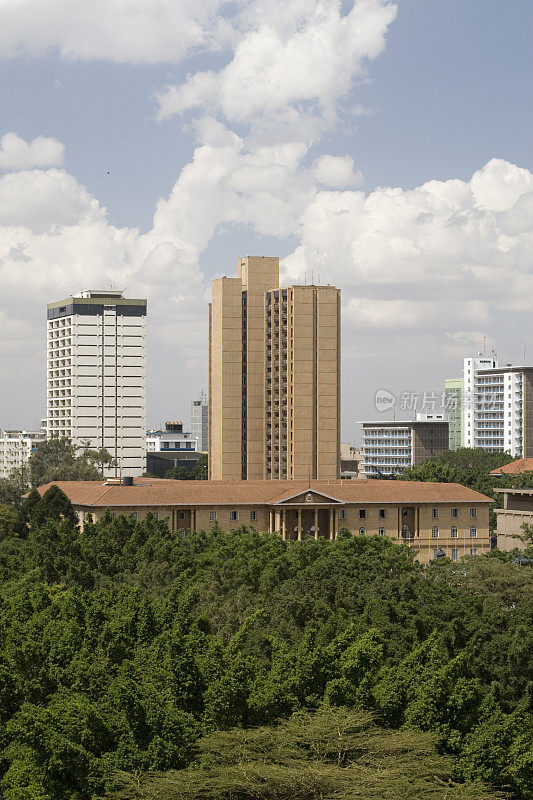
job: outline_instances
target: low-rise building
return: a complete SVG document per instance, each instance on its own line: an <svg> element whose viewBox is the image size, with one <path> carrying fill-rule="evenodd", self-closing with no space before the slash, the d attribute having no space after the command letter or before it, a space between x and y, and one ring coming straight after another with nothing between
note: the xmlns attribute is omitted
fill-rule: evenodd
<svg viewBox="0 0 533 800"><path fill-rule="evenodd" d="M490 498L458 484L370 480L252 481L181 481L135 478L130 486L112 482L57 482L76 508L82 526L89 513L95 521L108 509L113 514L133 514L141 520L150 512L168 520L169 530L186 532L210 529L216 523L224 530L229 531L241 525L250 526L261 532L278 532L286 540L299 540L307 537L337 539L342 528L355 535L382 535L415 549L419 560L426 564L441 553L456 561L465 555L483 554L490 549L489 512ZM42 494L51 484L39 488Z"/></svg>
<svg viewBox="0 0 533 800"><path fill-rule="evenodd" d="M533 525L533 488L519 489L503 488L494 490L503 495L503 509L494 509L497 516L497 548L503 551L509 551L517 548L523 550L525 545L518 537L523 536L522 524Z"/></svg>
<svg viewBox="0 0 533 800"><path fill-rule="evenodd" d="M448 449L449 431L448 421L441 415L427 415L417 414L417 419L409 421L375 421L362 423L363 450L363 473L365 478L400 475L404 471L440 454Z"/></svg>
<svg viewBox="0 0 533 800"><path fill-rule="evenodd" d="M146 445L147 453L154 452L179 451L194 451L198 450L198 441L192 432L184 432L182 422L166 422L165 426L165 430L151 430L146 432Z"/></svg>
<svg viewBox="0 0 533 800"><path fill-rule="evenodd" d="M41 431L11 430L0 430L0 478L7 478L16 469L24 468L27 464L30 456L35 451L37 444L41 441L46 440L46 433Z"/></svg>

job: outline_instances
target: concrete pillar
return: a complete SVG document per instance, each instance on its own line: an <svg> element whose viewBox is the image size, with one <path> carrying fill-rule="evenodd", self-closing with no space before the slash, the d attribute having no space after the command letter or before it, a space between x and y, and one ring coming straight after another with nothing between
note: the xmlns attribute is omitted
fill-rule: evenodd
<svg viewBox="0 0 533 800"><path fill-rule="evenodd" d="M272 509L269 509L269 533L273 533L273 513Z"/></svg>
<svg viewBox="0 0 533 800"><path fill-rule="evenodd" d="M335 514L334 509L330 509L329 512L329 525L328 538L331 540L335 538L334 523L335 525L334 520Z"/></svg>
<svg viewBox="0 0 533 800"><path fill-rule="evenodd" d="M285 542L287 537L286 532L286 511L284 508L281 512L281 526L282 538Z"/></svg>
<svg viewBox="0 0 533 800"><path fill-rule="evenodd" d="M298 541L302 541L302 510L298 507L297 514L297 535Z"/></svg>
<svg viewBox="0 0 533 800"><path fill-rule="evenodd" d="M281 530L280 517L280 511L276 509L275 514L275 530L276 532L280 532Z"/></svg>
<svg viewBox="0 0 533 800"><path fill-rule="evenodd" d="M314 510L314 532L315 540L318 540L318 535L319 531L318 530L318 510L316 507Z"/></svg>

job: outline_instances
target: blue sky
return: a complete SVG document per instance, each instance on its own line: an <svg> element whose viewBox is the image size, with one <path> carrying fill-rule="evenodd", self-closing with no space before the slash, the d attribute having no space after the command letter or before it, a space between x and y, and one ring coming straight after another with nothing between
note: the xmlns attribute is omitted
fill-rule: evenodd
<svg viewBox="0 0 533 800"><path fill-rule="evenodd" d="M357 436L355 421L373 414L373 390L383 386L394 391L437 389L485 334L507 362L518 358L532 333L525 293L531 290L531 234L523 199L532 191L531 2L486 0L363 0L349 36L332 0L271 0L229 5L212 0L206 20L187 2L174 4L184 16L162 26L158 0L145 0L143 25L136 23L139 4L133 0L105 18L114 2L103 5L101 27L81 15L82 4L53 0L38 37L26 28L35 0L27 0L26 25L19 0L3 0L9 23L0 38L0 136L12 132L27 142L45 136L64 144L64 157L20 164L4 158L6 217L0 188L0 272L5 290L0 312L17 320L0 349L0 378L6 381L21 362L29 364L22 380L22 397L9 392L0 399L0 425L27 425L44 411L43 303L79 289L80 280L122 282L130 292L147 294L151 303L149 423L187 415L190 399L206 382L206 304L210 277L232 272L240 254L280 254L287 280L297 280L313 268L343 289L344 318L343 437ZM276 37L287 47L281 73L295 73L277 95L280 70L270 45ZM313 43L318 35L332 55L315 69ZM241 73L261 88L239 103ZM147 33L129 38L122 33L130 25ZM165 86L177 86L176 94L156 97ZM350 19L355 6L345 1L341 12ZM340 50L339 58L326 79L320 80ZM457 237L447 233L460 215ZM428 181L436 182L429 192L416 189ZM189 84L187 76L212 75ZM377 187L395 187L396 193L381 193ZM194 36L183 35L192 18ZM446 181L457 178L464 183L450 188ZM361 45L350 45L362 29ZM26 256L21 272L19 244ZM28 190L36 206L28 210Z"/></svg>

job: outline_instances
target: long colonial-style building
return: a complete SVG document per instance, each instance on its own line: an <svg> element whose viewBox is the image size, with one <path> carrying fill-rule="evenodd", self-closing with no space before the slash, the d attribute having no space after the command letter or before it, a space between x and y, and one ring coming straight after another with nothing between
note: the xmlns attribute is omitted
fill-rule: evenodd
<svg viewBox="0 0 533 800"><path fill-rule="evenodd" d="M490 498L458 484L379 480L189 481L136 478L128 485L112 480L105 482L56 482L70 499L78 514L82 527L88 515L97 521L107 509L114 515L133 515L141 521L149 512L167 520L171 531L186 533L210 528L217 523L226 532L245 524L261 532L277 532L286 540L300 540L307 537L337 539L342 528L355 535L383 535L416 549L420 560L425 563L441 554L458 561L462 556L482 554L490 549L489 512ZM51 484L39 488L42 494Z"/></svg>

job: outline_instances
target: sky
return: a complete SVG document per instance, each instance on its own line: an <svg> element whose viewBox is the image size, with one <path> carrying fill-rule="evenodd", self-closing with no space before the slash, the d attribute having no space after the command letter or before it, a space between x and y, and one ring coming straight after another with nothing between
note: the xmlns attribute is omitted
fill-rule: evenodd
<svg viewBox="0 0 533 800"><path fill-rule="evenodd" d="M400 398L439 394L445 378L461 375L462 357L493 348L505 363L533 362L531 298L533 292L532 5L530 0L289 0L92 0L0 0L0 427L33 427L45 412L45 304L86 288L123 287L127 296L148 298L148 425L181 418L188 427L191 399L207 386L207 307L212 277L236 274L237 258L246 255L280 255L283 284L319 278L342 289L342 439L357 443L360 420L384 417L375 407L375 392L384 388L396 396L395 417L410 416Z"/></svg>

